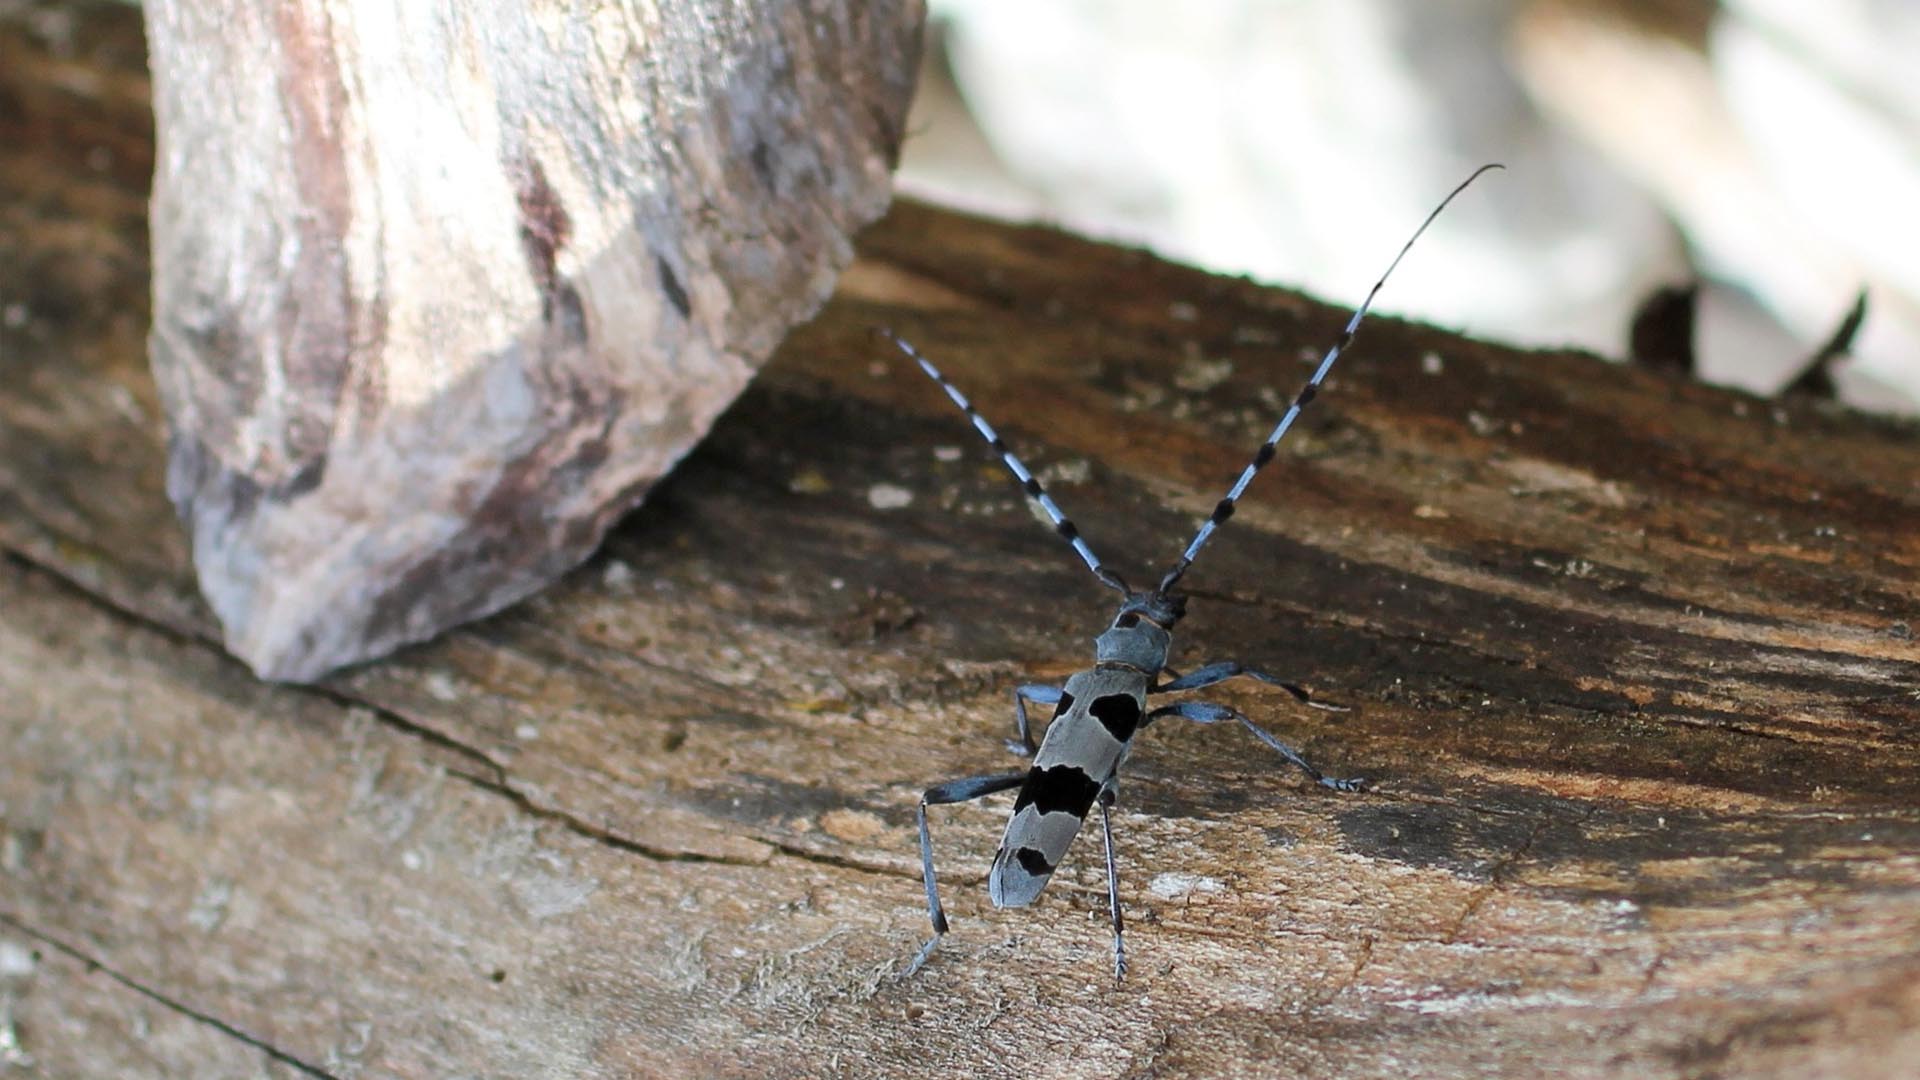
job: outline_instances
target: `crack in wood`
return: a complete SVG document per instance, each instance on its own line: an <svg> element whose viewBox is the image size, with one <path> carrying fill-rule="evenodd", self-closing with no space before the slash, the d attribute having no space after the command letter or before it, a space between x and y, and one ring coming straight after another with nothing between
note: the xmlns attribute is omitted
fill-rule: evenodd
<svg viewBox="0 0 1920 1080"><path fill-rule="evenodd" d="M1125 985L1106 982L1097 867L1027 918L993 913L937 972L890 981L924 924L906 818L931 760L986 758L1014 681L1070 672L1088 583L1021 520L992 463L936 453L969 437L910 371L873 374L864 334L877 321L922 337L1042 459L1094 461L1072 507L1094 535L1178 538L1270 418L1262 399L1345 313L1040 229L1011 229L905 202L863 239L855 273L587 570L511 612L305 695L236 678L191 587L190 555L159 489L162 441L143 353L150 107L137 12L62 4L97 48L56 62L99 92L62 96L0 15L0 83L49 137L1 147L0 188L28 194L10 219L26 256L0 265L27 322L0 328L19 375L0 396L0 548L29 552L0 563L9 732L20 731L0 857L21 882L9 911L319 1059L337 1034L313 997L382 1026L357 1066L380 1072L786 1075L811 1069L903 1077L1008 1071L1154 1077L1258 1072L1293 1063L1331 1077L1537 1071L1543 1045L1570 1071L1841 1073L1912 1056L1914 962L1901 950L1920 918L1910 575L1916 562L1913 427L1749 399L1556 351L1527 354L1383 319L1287 500L1256 497L1198 596L1211 603L1185 644L1252 663L1284 658L1368 698L1357 716L1308 724L1315 747L1394 781L1364 803L1259 810L1255 791L1201 792L1172 758L1139 761L1156 806L1136 835L1149 858L1190 846L1228 878L1291 841L1330 848L1286 901L1246 889L1191 912L1130 891L1151 943ZM195 885L231 877L258 869L245 935L144 945L198 915ZM99 980L65 978L33 1000L44 1011L99 992L239 1057L261 1053ZM1238 373L1202 395L1163 389L1185 354L1233 359ZM119 1035L105 1013L72 1018L76 1056ZM914 504L882 512L861 495L882 481L911 485ZM984 827L954 840L971 868L993 842ZM962 911L984 910L977 874L958 873ZM1195 741L1212 763L1246 756L1234 743ZM922 612L913 627L850 597ZM103 131L114 163L102 172L86 157ZM822 492L791 487L806 469L830 479Z"/></svg>
<svg viewBox="0 0 1920 1080"><path fill-rule="evenodd" d="M418 741L455 753L482 766L491 776L482 776L449 768L448 774L477 788L510 801L518 810L536 819L556 824L584 839L657 862L682 862L755 867L765 861L653 847L605 827L596 826L561 809L541 806L512 786L512 772L482 751L384 705L330 685L300 684L283 686L283 691L315 697L341 708L365 711L382 725ZM62 591L131 626L158 635L175 644L212 655L222 664L238 664L215 641L182 632L135 609L130 609L17 548L0 548L0 558L59 587ZM769 836L749 836L778 854L819 865L898 878L918 876L905 869L812 851Z"/></svg>
<svg viewBox="0 0 1920 1080"><path fill-rule="evenodd" d="M228 1022L173 998L119 971L98 958L55 937L26 924L7 912L0 911L0 923L84 965L91 971L97 971L137 994L171 1011L257 1049L275 1060L321 1080L343 1079Z"/></svg>

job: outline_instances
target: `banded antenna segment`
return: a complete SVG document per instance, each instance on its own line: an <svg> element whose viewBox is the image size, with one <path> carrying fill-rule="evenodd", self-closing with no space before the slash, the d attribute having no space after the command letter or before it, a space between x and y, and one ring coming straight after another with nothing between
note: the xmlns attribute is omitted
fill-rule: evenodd
<svg viewBox="0 0 1920 1080"><path fill-rule="evenodd" d="M1037 504L1053 523L1056 532L1068 542L1102 584L1128 595L1131 591L1117 573L1106 568L1081 535L1078 529L1046 491L1039 481L959 388L946 378L942 372L909 343L887 328L876 328L875 332L892 342L903 354L916 363L926 375L937 383L968 418L974 427L1020 483L1026 495Z"/></svg>
<svg viewBox="0 0 1920 1080"><path fill-rule="evenodd" d="M1376 296L1415 243L1452 200L1487 171L1505 168L1498 163L1483 165L1453 189L1429 214L1404 245L1352 315L1341 337L1325 355L1314 373L1230 489L1203 523L1175 565L1160 582L1157 590L1164 592L1178 582L1220 525L1231 517L1237 503L1259 471L1274 459L1276 448L1305 406L1313 400L1327 375L1344 350L1350 347Z"/></svg>

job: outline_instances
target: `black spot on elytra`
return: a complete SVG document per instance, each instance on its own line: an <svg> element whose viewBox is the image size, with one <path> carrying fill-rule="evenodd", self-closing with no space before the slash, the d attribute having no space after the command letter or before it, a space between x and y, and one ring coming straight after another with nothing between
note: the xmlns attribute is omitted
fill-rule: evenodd
<svg viewBox="0 0 1920 1080"><path fill-rule="evenodd" d="M1069 693L1063 692L1053 714L1053 718L1057 719L1071 709L1075 700L1074 696Z"/></svg>
<svg viewBox="0 0 1920 1080"><path fill-rule="evenodd" d="M1033 805L1042 814L1061 812L1084 818L1098 793L1100 784L1077 766L1061 764L1042 769L1037 766L1031 769L1015 803L1014 813Z"/></svg>
<svg viewBox="0 0 1920 1080"><path fill-rule="evenodd" d="M657 270L660 276L662 288L666 296L684 320L691 317L691 303L690 298L671 265L664 257L656 253Z"/></svg>
<svg viewBox="0 0 1920 1080"><path fill-rule="evenodd" d="M1054 866L1043 853L1035 849L1022 847L1015 852L1015 860L1026 874L1036 877L1047 877L1053 872Z"/></svg>
<svg viewBox="0 0 1920 1080"><path fill-rule="evenodd" d="M1130 694L1112 694L1097 698L1090 704L1089 711L1116 740L1124 743L1131 739L1142 717L1141 704Z"/></svg>

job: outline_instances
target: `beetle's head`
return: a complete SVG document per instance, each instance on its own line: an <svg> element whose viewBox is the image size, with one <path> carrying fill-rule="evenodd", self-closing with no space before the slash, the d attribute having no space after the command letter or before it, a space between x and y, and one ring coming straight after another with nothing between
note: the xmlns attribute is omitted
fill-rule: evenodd
<svg viewBox="0 0 1920 1080"><path fill-rule="evenodd" d="M1185 599L1183 595L1156 590L1151 592L1129 592L1109 628L1096 639L1096 660L1100 662L1118 662L1156 674L1165 663L1173 626L1184 616Z"/></svg>

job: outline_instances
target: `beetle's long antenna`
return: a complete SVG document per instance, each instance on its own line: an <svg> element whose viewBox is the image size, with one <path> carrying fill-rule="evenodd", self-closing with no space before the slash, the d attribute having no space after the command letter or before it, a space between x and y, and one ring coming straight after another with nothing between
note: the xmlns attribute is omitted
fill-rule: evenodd
<svg viewBox="0 0 1920 1080"><path fill-rule="evenodd" d="M1504 167L1498 164L1489 164L1481 167L1449 193L1430 213L1405 244L1353 314L1338 342L1326 353L1315 372L1234 484L1201 526L1177 562L1161 581L1157 589L1163 592L1179 581L1218 527L1231 517L1239 500L1257 473L1274 458L1276 447L1305 406L1314 399L1322 382L1343 351L1350 347L1375 297L1414 244L1451 201L1485 172Z"/></svg>
<svg viewBox="0 0 1920 1080"><path fill-rule="evenodd" d="M1026 495L1040 506L1054 524L1056 532L1069 543L1101 583L1120 592L1123 596L1130 595L1130 589L1117 573L1105 567L1068 518L1030 471L968 399L943 373L906 341L888 329L876 328L876 333L888 339L905 355L916 362L925 374L941 386L949 397L965 414L975 428L1021 484Z"/></svg>

